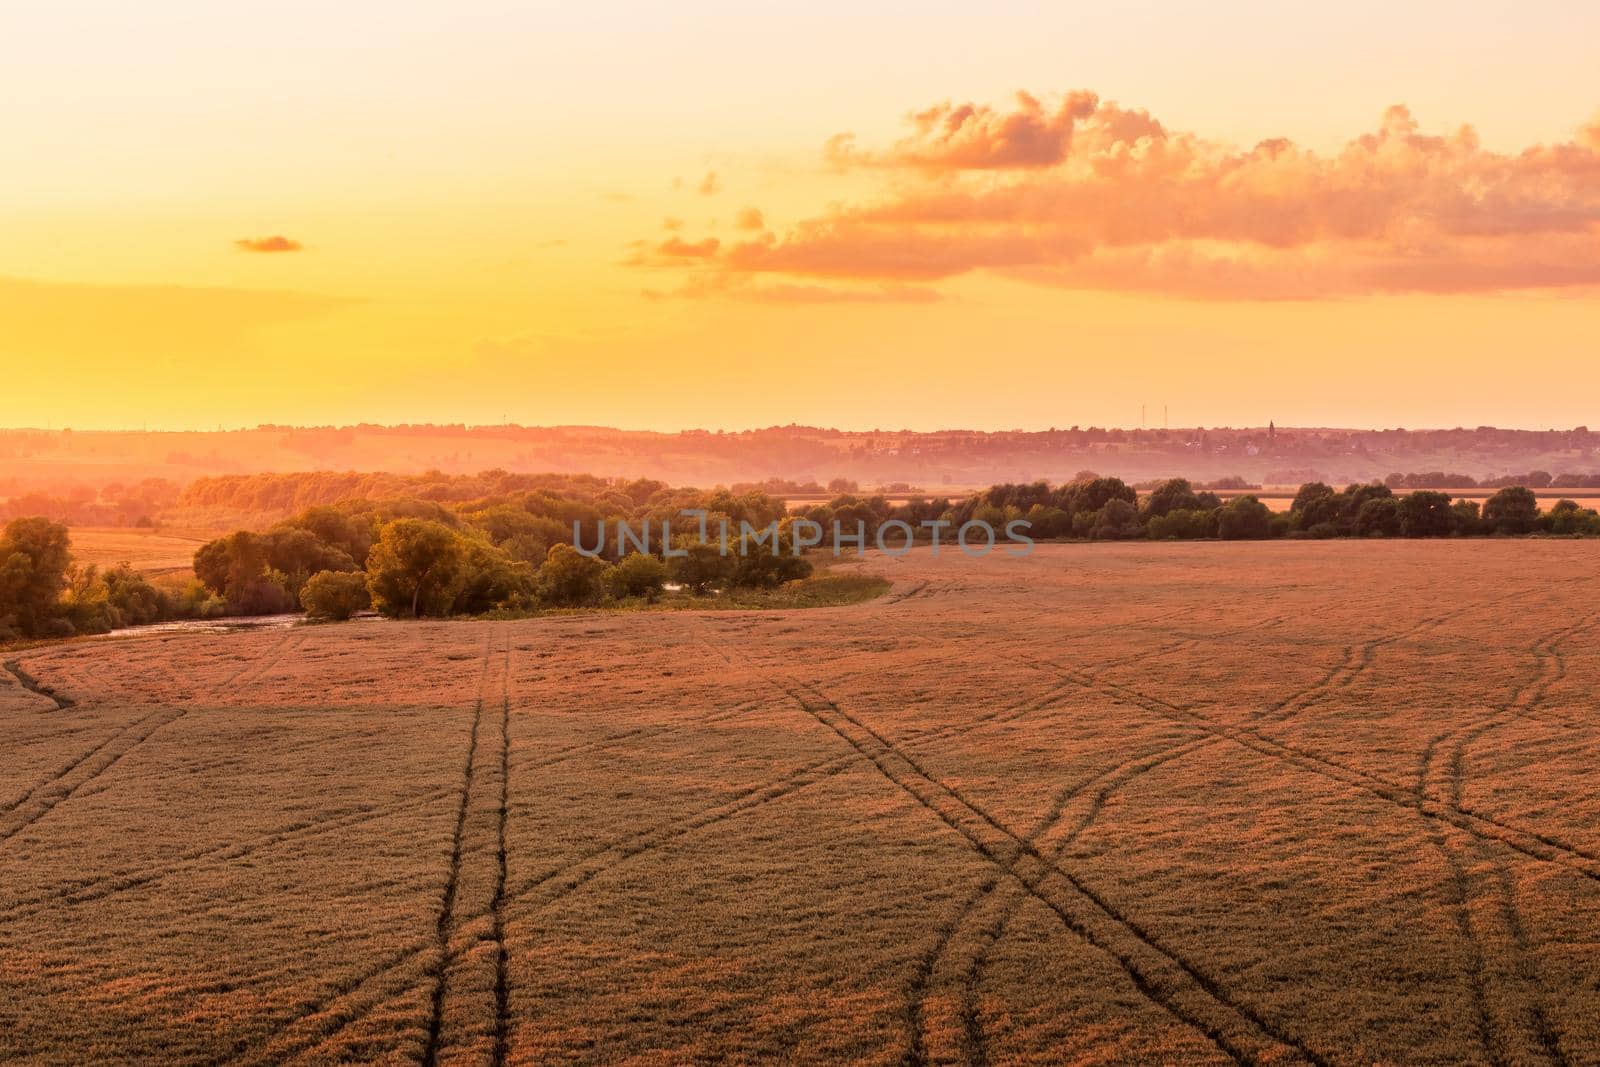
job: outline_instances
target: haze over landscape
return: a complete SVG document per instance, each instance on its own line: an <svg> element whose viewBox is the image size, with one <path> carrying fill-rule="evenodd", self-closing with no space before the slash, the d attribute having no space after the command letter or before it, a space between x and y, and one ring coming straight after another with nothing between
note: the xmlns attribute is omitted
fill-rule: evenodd
<svg viewBox="0 0 1600 1067"><path fill-rule="evenodd" d="M1600 6L1562 0L1044 3L454 0L56 0L0 7L0 1063L223 1065L1134 1064L1600 1064L1600 428L1600 67Z"/></svg>

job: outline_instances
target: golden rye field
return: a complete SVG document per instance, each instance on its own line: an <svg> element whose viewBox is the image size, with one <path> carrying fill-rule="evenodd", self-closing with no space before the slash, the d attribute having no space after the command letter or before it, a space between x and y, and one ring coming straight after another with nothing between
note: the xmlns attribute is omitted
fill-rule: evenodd
<svg viewBox="0 0 1600 1067"><path fill-rule="evenodd" d="M17 654L18 665L69 707L0 677L0 1058L36 1061L557 1063L800 1062L1595 1062L1600 1059L1600 796L1594 788L1600 658L1595 545L1569 541L1376 542L1042 545L1032 558L867 560L896 581L890 596L861 605L811 611L601 614L518 622L380 623L70 643Z"/></svg>
<svg viewBox="0 0 1600 1067"><path fill-rule="evenodd" d="M194 553L209 540L226 532L183 529L161 530L126 527L80 527L71 529L72 548L75 561L81 564L96 564L102 568L128 562L134 569L150 575L160 575L192 571Z"/></svg>

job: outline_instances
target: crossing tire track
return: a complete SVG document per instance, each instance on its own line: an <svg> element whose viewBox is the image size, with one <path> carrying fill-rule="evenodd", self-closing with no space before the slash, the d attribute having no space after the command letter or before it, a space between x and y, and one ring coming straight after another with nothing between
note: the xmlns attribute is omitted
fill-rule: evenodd
<svg viewBox="0 0 1600 1067"><path fill-rule="evenodd" d="M1474 888L1463 851L1439 823L1423 818L1429 841L1448 869L1446 891L1456 927L1468 952L1467 969L1482 1045L1493 1062L1504 1063L1535 1055L1556 1063L1564 1062L1559 1036L1550 1021L1540 996L1536 964L1518 910L1509 871L1498 857L1481 855L1493 868L1496 878L1487 888L1498 897L1498 914L1477 915L1478 922L1498 924L1503 950L1511 956L1516 975L1490 988L1485 937L1475 929ZM1419 761L1416 782L1419 811L1423 798L1435 793L1458 810L1463 801L1467 776L1466 763L1469 746L1491 731L1525 715L1545 699L1551 686L1565 676L1567 667L1559 645L1595 624L1595 616L1555 631L1538 640L1531 650L1539 662L1534 676L1519 685L1507 701L1473 726L1453 728L1430 739ZM1437 759L1438 748L1455 735L1448 759ZM1528 1048L1519 1051L1507 1047L1517 1037L1525 1038ZM1445 779L1435 788L1436 773Z"/></svg>
<svg viewBox="0 0 1600 1067"><path fill-rule="evenodd" d="M808 698L796 682L785 688L801 707L877 768L883 776L970 843L977 852L1057 916L1073 933L1114 961L1143 995L1204 1036L1237 1062L1254 1063L1284 1051L1316 1064L1323 1058L1242 1003L1232 1000L1219 984L1173 951L1065 868L1050 862L1042 853L957 790L926 772L914 759L820 693Z"/></svg>
<svg viewBox="0 0 1600 1067"><path fill-rule="evenodd" d="M1233 726L1125 686L1096 681L1073 668L1055 664L1055 670L1084 688L1123 698L1180 722L1192 723L1216 737L1387 801L1395 807L1420 810L1425 817L1449 824L1485 841L1496 842L1529 858L1558 865L1590 881L1600 882L1600 855L1555 837L1548 832L1514 824L1488 814L1426 796L1419 798L1414 786L1403 785L1337 761L1307 749L1268 736L1247 726Z"/></svg>

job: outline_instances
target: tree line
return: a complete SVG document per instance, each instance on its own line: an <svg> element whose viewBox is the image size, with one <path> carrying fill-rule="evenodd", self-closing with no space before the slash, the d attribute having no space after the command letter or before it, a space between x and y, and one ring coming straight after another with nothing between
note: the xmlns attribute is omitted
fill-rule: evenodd
<svg viewBox="0 0 1600 1067"><path fill-rule="evenodd" d="M66 636L173 619L304 611L313 618L342 619L369 608L391 617L523 614L552 609L654 601L672 584L695 596L736 589L770 589L811 575L811 563L794 552L793 524L800 519L871 536L892 519L918 530L935 520L956 528L975 519L998 529L1020 518L1034 539L1161 540L1367 537L1600 536L1600 514L1566 499L1543 511L1530 488L1510 485L1480 504L1426 488L1401 495L1382 482L1352 484L1339 491L1319 481L1303 484L1286 512L1275 513L1252 494L1227 499L1175 477L1140 492L1118 478L1085 473L1066 483L999 484L959 500L841 495L789 513L783 501L758 490L672 488L646 479L626 482L577 476L537 479L491 471L472 485L511 489L461 500L409 496L316 503L262 530L240 529L206 543L194 555L194 578L178 586L157 584L123 564L105 569L73 563L68 528L42 515L13 519L0 538L0 638ZM640 553L600 535L621 522L659 526L689 510L705 513L709 529L765 529L776 522L782 551L740 551L683 531L675 544ZM464 488L457 479L446 479L452 498ZM273 489L307 482L269 482Z"/></svg>
<svg viewBox="0 0 1600 1067"><path fill-rule="evenodd" d="M1031 536L1044 539L1138 539L1165 540L1372 537L1462 537L1543 534L1563 536L1600 536L1600 514L1567 498L1542 511L1532 490L1524 486L1503 487L1481 504L1427 488L1400 495L1383 482L1355 483L1339 491L1320 481L1301 485L1287 512L1273 512L1253 494L1243 494L1225 501L1212 491L1195 489L1185 478L1168 479L1142 495L1118 479L1087 476L1054 488L1045 482L997 485L970 497L952 510L957 521L973 518L993 523L1021 517L1031 523Z"/></svg>

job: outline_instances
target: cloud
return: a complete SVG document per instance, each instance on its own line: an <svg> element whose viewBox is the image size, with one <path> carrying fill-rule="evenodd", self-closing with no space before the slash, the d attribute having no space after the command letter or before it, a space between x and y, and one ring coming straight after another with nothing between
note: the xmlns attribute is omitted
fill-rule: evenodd
<svg viewBox="0 0 1600 1067"><path fill-rule="evenodd" d="M735 228L748 231L752 230L757 231L764 229L765 223L763 213L755 207L747 207L740 210L735 219Z"/></svg>
<svg viewBox="0 0 1600 1067"><path fill-rule="evenodd" d="M234 243L235 247L243 251L255 253L277 253L302 251L303 246L300 242L281 235L274 235L266 237L237 239Z"/></svg>
<svg viewBox="0 0 1600 1067"><path fill-rule="evenodd" d="M695 299L716 296L746 302L773 304L812 304L845 303L868 304L922 304L938 302L945 298L938 291L927 287L888 283L871 286L845 286L782 282L761 284L746 277L721 272L693 275L675 290L644 290L644 296L659 300L683 298Z"/></svg>
<svg viewBox="0 0 1600 1067"><path fill-rule="evenodd" d="M714 255L720 246L720 241L715 238L706 238L697 242L690 242L673 236L655 247L655 253L660 256L679 258L706 258Z"/></svg>
<svg viewBox="0 0 1600 1067"><path fill-rule="evenodd" d="M805 217L782 235L764 234L717 249L698 264L737 276L804 281L928 284L981 271L1050 286L1235 299L1312 298L1385 292L1453 293L1600 285L1600 120L1581 129L1572 140L1508 153L1485 149L1470 126L1441 134L1426 134L1404 106L1390 107L1373 130L1321 155L1280 137L1243 149L1168 128L1147 113L1101 102L1093 93L1073 92L1046 102L1021 93L1012 109L944 103L911 116L911 134L882 150L864 150L848 138L834 138L823 151L835 165L867 168L884 176L879 192Z"/></svg>
<svg viewBox="0 0 1600 1067"><path fill-rule="evenodd" d="M697 191L700 195L707 196L713 195L720 191L721 187L720 180L715 171L707 172L697 187Z"/></svg>
<svg viewBox="0 0 1600 1067"><path fill-rule="evenodd" d="M684 221L676 217L668 216L663 219L662 224L662 229L673 232L680 231L684 225Z"/></svg>
<svg viewBox="0 0 1600 1067"><path fill-rule="evenodd" d="M942 103L908 116L915 131L884 152L863 152L855 148L853 135L841 134L830 140L824 150L834 164L924 168L931 170L975 170L1047 167L1061 162L1067 156L1076 123L1094 114L1099 102L1094 93L1075 91L1058 98L1049 107L1027 92L1016 93L1016 109L1002 112L986 105Z"/></svg>

